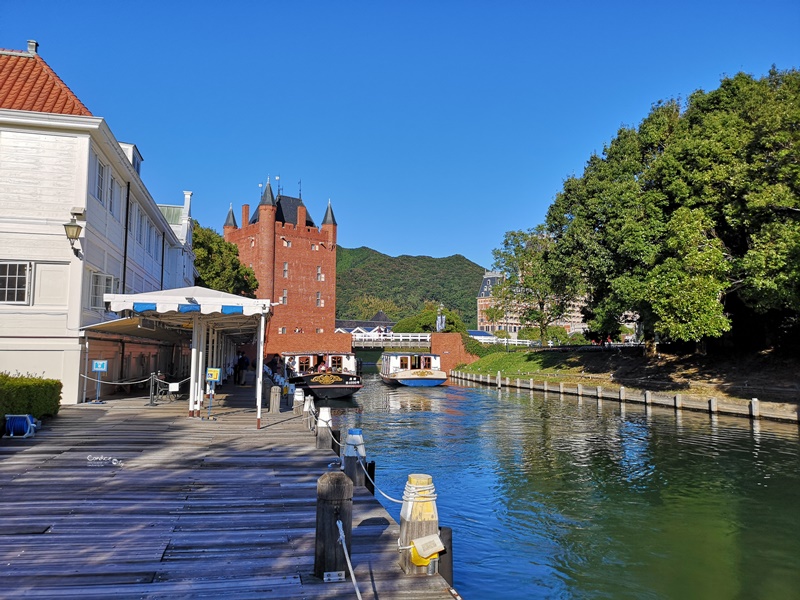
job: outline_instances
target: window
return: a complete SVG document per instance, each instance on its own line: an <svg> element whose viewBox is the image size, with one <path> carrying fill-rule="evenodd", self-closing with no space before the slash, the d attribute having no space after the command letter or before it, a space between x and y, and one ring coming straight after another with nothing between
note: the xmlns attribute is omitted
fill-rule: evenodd
<svg viewBox="0 0 800 600"><path fill-rule="evenodd" d="M130 234L133 235L135 230L134 225L136 217L138 210L138 206L132 204L130 207L130 211L128 217L128 229Z"/></svg>
<svg viewBox="0 0 800 600"><path fill-rule="evenodd" d="M27 262L7 262L5 263L0 263L0 303L27 304L29 301L29 289L31 277L31 263Z"/></svg>
<svg viewBox="0 0 800 600"><path fill-rule="evenodd" d="M96 198L103 204L105 204L105 200L107 180L107 171L108 167L103 164L98 160L97 165L96 187L95 194Z"/></svg>
<svg viewBox="0 0 800 600"><path fill-rule="evenodd" d="M103 295L107 293L114 293L115 289L115 280L113 276L97 273L92 273L92 283L90 301L90 307L94 309L99 309L104 310L105 306L103 298Z"/></svg>
<svg viewBox="0 0 800 600"><path fill-rule="evenodd" d="M286 327L280 327L278 330L278 334L286 334Z"/></svg>
<svg viewBox="0 0 800 600"><path fill-rule="evenodd" d="M143 240L145 231L146 217L140 207L138 213L138 221L136 237L139 244L143 244Z"/></svg>
<svg viewBox="0 0 800 600"><path fill-rule="evenodd" d="M284 262L283 265L283 276L284 278L288 278L288 272L289 264L288 262Z"/></svg>
<svg viewBox="0 0 800 600"><path fill-rule="evenodd" d="M117 200L118 196L118 185L116 181L112 175L109 182L108 205L108 209L110 214L116 219L117 217L117 210L118 204Z"/></svg>
<svg viewBox="0 0 800 600"><path fill-rule="evenodd" d="M322 328L317 328L315 332L319 334L324 333L324 329Z"/></svg>
<svg viewBox="0 0 800 600"><path fill-rule="evenodd" d="M288 304L288 290L284 289L280 300L281 304L285 305Z"/></svg>
<svg viewBox="0 0 800 600"><path fill-rule="evenodd" d="M318 251L318 245L313 243L311 245L311 250L314 251Z"/></svg>
<svg viewBox="0 0 800 600"><path fill-rule="evenodd" d="M325 277L323 273L322 274L322 270L321 266L317 266L317 273L316 277L317 281L324 281Z"/></svg>
<svg viewBox="0 0 800 600"><path fill-rule="evenodd" d="M319 307L324 307L324 301L321 296L321 292L317 292L316 295L316 306Z"/></svg>
<svg viewBox="0 0 800 600"><path fill-rule="evenodd" d="M300 356L298 362L299 373L303 373L307 372L311 370L311 364L310 357L306 356Z"/></svg>
<svg viewBox="0 0 800 600"><path fill-rule="evenodd" d="M292 241L285 238L282 238L284 248L285 247L291 247L292 243L290 242Z"/></svg>
<svg viewBox="0 0 800 600"><path fill-rule="evenodd" d="M146 242L146 250L148 254L153 255L153 248L154 230L153 225L148 219L147 223Z"/></svg>

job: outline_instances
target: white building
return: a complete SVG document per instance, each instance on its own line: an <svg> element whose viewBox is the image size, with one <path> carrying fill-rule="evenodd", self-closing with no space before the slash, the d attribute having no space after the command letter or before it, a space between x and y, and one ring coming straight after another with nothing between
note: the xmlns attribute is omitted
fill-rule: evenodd
<svg viewBox="0 0 800 600"><path fill-rule="evenodd" d="M134 145L117 141L104 119L93 115L39 56L37 42L28 42L27 51L0 50L0 371L30 373L63 381L62 402L68 404L94 398L95 389L91 369L91 360L104 359L109 362L105 380L132 379L158 369L181 371L185 363L183 343L176 335L140 337L129 332L99 333L85 327L116 318L105 310L103 293L138 293L193 285L196 276L191 245L191 192L183 192L183 202L177 206L157 205L140 178L142 156ZM73 250L63 227L73 219L83 228Z"/></svg>

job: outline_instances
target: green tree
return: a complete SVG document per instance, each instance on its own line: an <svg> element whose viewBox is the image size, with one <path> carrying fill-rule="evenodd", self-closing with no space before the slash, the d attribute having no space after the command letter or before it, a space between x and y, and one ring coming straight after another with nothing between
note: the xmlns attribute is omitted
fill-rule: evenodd
<svg viewBox="0 0 800 600"><path fill-rule="evenodd" d="M359 320L366 320L370 319L382 310L390 319L397 319L403 310L392 300L379 298L375 295L365 294L351 301L350 305L350 309L355 314L355 318Z"/></svg>
<svg viewBox="0 0 800 600"><path fill-rule="evenodd" d="M413 316L403 319L395 324L392 330L395 333L421 333L436 332L436 321L438 314L438 309L429 308ZM463 321L455 311L444 309L443 313L445 316L445 328L443 332L448 333L455 332L466 333L467 329Z"/></svg>
<svg viewBox="0 0 800 600"><path fill-rule="evenodd" d="M195 255L195 266L198 272L196 284L220 291L248 297L255 297L255 293L258 287L258 283L252 269L243 265L239 260L237 245L224 241L222 236L210 228L203 227L194 221L193 228L193 248Z"/></svg>
<svg viewBox="0 0 800 600"><path fill-rule="evenodd" d="M564 316L570 305L578 297L579 281L565 264L557 259L554 253L555 242L542 225L528 231L512 231L505 234L502 248L493 250L495 261L494 268L504 274L504 279L492 289L492 294L505 314L512 311L518 314L523 325L533 324L539 328L542 338L552 323Z"/></svg>
<svg viewBox="0 0 800 600"><path fill-rule="evenodd" d="M502 320L505 316L505 311L501 308L494 306L490 306L484 310L484 314L485 318L492 328L494 330L496 330L494 326Z"/></svg>

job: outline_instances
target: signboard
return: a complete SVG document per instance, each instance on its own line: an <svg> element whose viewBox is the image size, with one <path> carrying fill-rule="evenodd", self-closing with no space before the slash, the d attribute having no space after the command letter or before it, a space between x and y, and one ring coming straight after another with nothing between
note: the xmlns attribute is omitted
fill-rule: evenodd
<svg viewBox="0 0 800 600"><path fill-rule="evenodd" d="M221 368L207 368L206 381L211 382L219 382L220 380Z"/></svg>
<svg viewBox="0 0 800 600"><path fill-rule="evenodd" d="M92 372L108 372L108 360L92 360Z"/></svg>

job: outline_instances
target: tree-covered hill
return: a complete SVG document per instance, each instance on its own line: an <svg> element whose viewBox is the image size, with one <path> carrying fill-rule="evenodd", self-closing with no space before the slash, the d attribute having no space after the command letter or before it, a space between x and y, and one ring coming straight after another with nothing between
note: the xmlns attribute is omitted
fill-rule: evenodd
<svg viewBox="0 0 800 600"><path fill-rule="evenodd" d="M391 257L365 247L353 249L337 247L337 319L369 319L379 310L383 310L389 318L395 321L419 313L424 307L426 302L443 303L446 308L457 311L469 328L476 328L476 299L485 269L460 255L443 258L434 258L426 256L407 256Z"/></svg>

